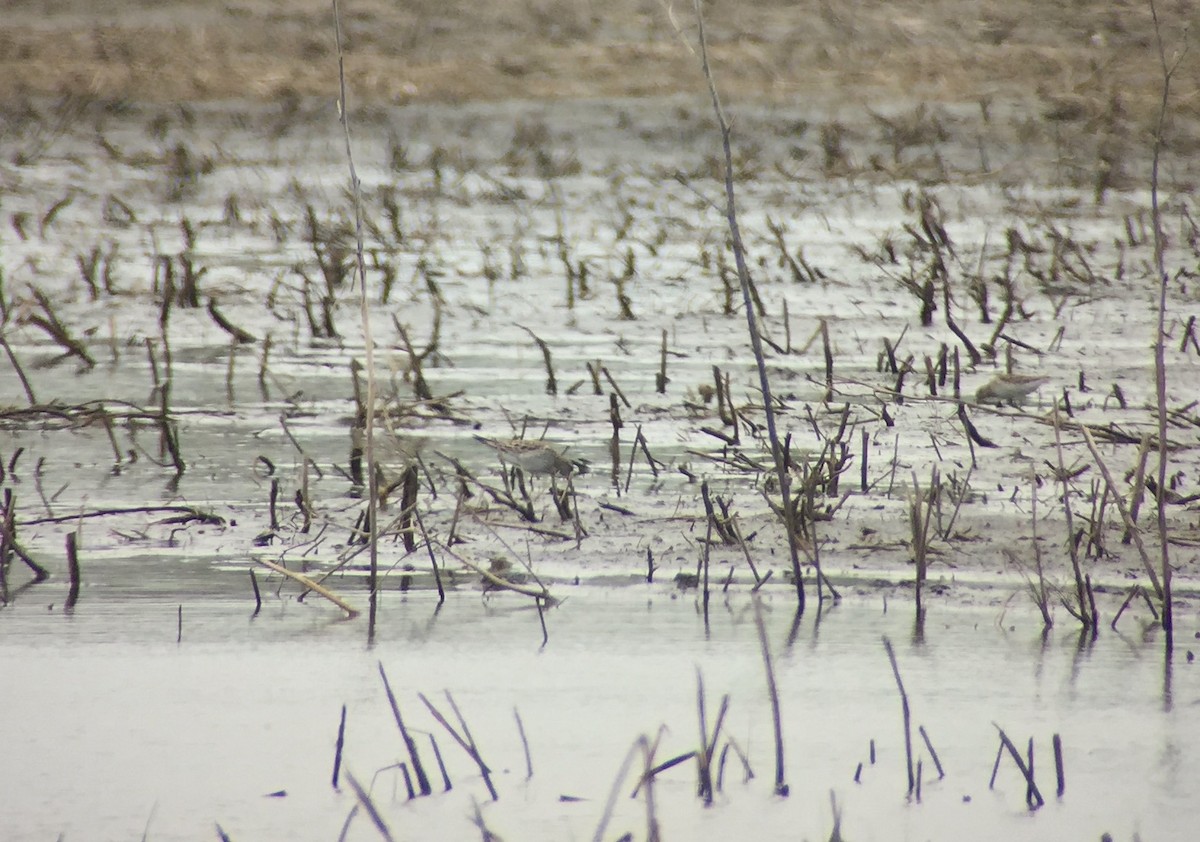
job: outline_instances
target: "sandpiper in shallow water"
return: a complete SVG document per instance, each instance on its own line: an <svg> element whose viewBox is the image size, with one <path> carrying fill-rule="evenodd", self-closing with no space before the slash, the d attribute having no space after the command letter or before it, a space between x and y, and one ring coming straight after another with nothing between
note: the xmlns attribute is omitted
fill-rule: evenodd
<svg viewBox="0 0 1200 842"><path fill-rule="evenodd" d="M1043 376L1012 374L999 374L978 389L976 393L976 402L982 404L988 403L1001 404L1007 403L1013 406L1021 405L1026 397L1051 380L1049 376Z"/></svg>
<svg viewBox="0 0 1200 842"><path fill-rule="evenodd" d="M496 450L504 460L531 475L541 474L561 476L565 477L576 471L584 473L587 465L581 460L573 460L566 458L558 448L545 442L520 439L498 440L475 435L476 440Z"/></svg>

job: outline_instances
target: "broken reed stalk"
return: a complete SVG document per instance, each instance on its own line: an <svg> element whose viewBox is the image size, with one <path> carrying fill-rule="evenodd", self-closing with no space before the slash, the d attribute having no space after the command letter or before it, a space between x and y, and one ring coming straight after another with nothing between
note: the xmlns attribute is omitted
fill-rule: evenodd
<svg viewBox="0 0 1200 842"><path fill-rule="evenodd" d="M861 430L861 453L860 476L860 492L865 495L868 490L868 457L869 435L868 430Z"/></svg>
<svg viewBox="0 0 1200 842"><path fill-rule="evenodd" d="M1096 619L1090 616L1083 573L1081 568L1077 543L1074 536L1073 515L1070 503L1070 478L1066 471L1061 440L1061 418L1056 404L1052 413L1057 459L1057 479L1062 485L1061 499L1064 511L1068 548L1075 582L1076 600L1078 608L1078 617L1083 627L1095 627Z"/></svg>
<svg viewBox="0 0 1200 842"><path fill-rule="evenodd" d="M604 842L606 831L616 805L617 799L637 753L640 749L642 741L649 742L643 734L630 747L625 756L614 780L607 799L593 838L593 842Z"/></svg>
<svg viewBox="0 0 1200 842"><path fill-rule="evenodd" d="M944 779L945 775L940 759L932 743L924 726L918 726L918 732L922 739L935 765L939 779Z"/></svg>
<svg viewBox="0 0 1200 842"><path fill-rule="evenodd" d="M399 707L382 663L378 662L378 668L393 715L410 758L418 783L422 795L429 795L432 789L422 763L415 743L404 723Z"/></svg>
<svg viewBox="0 0 1200 842"><path fill-rule="evenodd" d="M443 782L444 791L447 792L451 791L453 787L436 739L431 732L428 736Z"/></svg>
<svg viewBox="0 0 1200 842"><path fill-rule="evenodd" d="M1053 620L1049 610L1049 596L1044 573L1041 549L1038 543L1037 524L1037 495L1038 481L1036 470L1031 468L1031 531L1032 549L1037 577L1037 585L1033 590L1033 594L1043 619L1044 629L1050 629L1053 625Z"/></svg>
<svg viewBox="0 0 1200 842"><path fill-rule="evenodd" d="M414 505L412 511L419 529L422 535L422 539L429 556L439 597L438 602L438 606L444 605L445 599L445 592L439 565L428 533L423 522L419 509Z"/></svg>
<svg viewBox="0 0 1200 842"><path fill-rule="evenodd" d="M616 393L609 393L609 408L610 423L612 427L612 433L609 446L611 466L611 477L614 488L619 489L620 453L620 431L623 426Z"/></svg>
<svg viewBox="0 0 1200 842"><path fill-rule="evenodd" d="M1156 491L1157 525L1160 548L1160 560L1163 584L1158 590L1162 606L1162 626L1164 630L1166 651L1170 653L1173 647L1173 617L1171 595L1171 571L1166 516L1166 488L1168 463L1165 343L1166 345L1166 320L1169 279L1165 269L1164 251L1165 245L1158 194L1159 164L1168 110L1171 81L1182 60L1184 50L1179 50L1170 64L1168 63L1155 1L1150 0L1157 50L1162 72L1162 96L1155 129L1151 170L1151 212L1155 268L1159 283L1159 290L1156 337L1154 348L1158 433L1158 487Z"/></svg>
<svg viewBox="0 0 1200 842"><path fill-rule="evenodd" d="M667 376L667 356L668 344L667 346L668 333L666 329L662 330L660 361L660 368L656 378L656 390L658 394L666 394L666 387L669 380Z"/></svg>
<svg viewBox="0 0 1200 842"><path fill-rule="evenodd" d="M557 383L554 372L551 352L548 345L530 329L520 325L516 325L529 334L539 348L542 354L547 374L545 390L548 395L557 395L558 391Z"/></svg>
<svg viewBox="0 0 1200 842"><path fill-rule="evenodd" d="M451 735L460 746L477 765L490 796L493 801L498 801L498 794L491 779L491 771L480 755L468 728L449 691L444 691L449 702L457 717L463 733L459 734L449 723L437 708L422 694L418 696L433 716Z"/></svg>
<svg viewBox="0 0 1200 842"><path fill-rule="evenodd" d="M709 620L709 602L710 598L709 579L710 557L713 530L716 519L715 513L708 492L707 480L703 480L702 485L702 496L706 509L706 532L700 559L700 586L702 594L703 616L707 633Z"/></svg>
<svg viewBox="0 0 1200 842"><path fill-rule="evenodd" d="M823 354L825 366L825 380L826 390L823 397L823 403L829 403L833 398L834 381L833 376L833 357L829 335L827 320L822 318L819 325L822 340Z"/></svg>
<svg viewBox="0 0 1200 842"><path fill-rule="evenodd" d="M1131 519L1136 523L1139 516L1141 504L1145 494L1146 486L1145 479L1146 467L1151 447L1153 443L1153 437L1149 434L1144 434L1139 448L1132 486L1129 496L1129 501ZM1131 537L1127 531L1122 539L1122 543L1127 544L1131 542Z"/></svg>
<svg viewBox="0 0 1200 842"><path fill-rule="evenodd" d="M78 599L80 587L80 571L77 548L77 533L73 531L66 535L66 552L69 576L69 592L65 604L65 610L72 611Z"/></svg>
<svg viewBox="0 0 1200 842"><path fill-rule="evenodd" d="M34 572L34 582L40 582L49 578L49 572L32 558L21 546L16 537L15 506L15 496L11 488L4 488L4 508L0 514L0 567L7 564L11 555L16 555ZM23 449L19 448L9 462L9 472L12 473L17 460ZM75 520L78 515L60 518L66 520ZM26 525L45 521L25 521Z"/></svg>
<svg viewBox="0 0 1200 842"><path fill-rule="evenodd" d="M712 763L723 722L728 710L730 698L728 694L724 695L711 733L708 732L704 686L702 674L697 667L697 699L700 736L700 748L696 753L698 772L698 782L697 793L707 806L712 804L714 792L712 770Z"/></svg>
<svg viewBox="0 0 1200 842"><path fill-rule="evenodd" d="M346 612L348 620L357 617L360 612L351 606L331 591L304 575L290 570L266 559L258 559L259 563L319 594Z"/></svg>
<svg viewBox="0 0 1200 842"><path fill-rule="evenodd" d="M661 838L659 823L657 819L654 784L655 774L651 771L654 766L654 760L663 731L661 728L652 745L645 735L638 737L637 746L643 754L643 779L645 783L645 795L647 826L646 842L660 842Z"/></svg>
<svg viewBox="0 0 1200 842"><path fill-rule="evenodd" d="M23 318L23 322L35 325L48 334L64 351L66 355L78 357L86 368L90 370L96 366L95 360L82 343L71 336L66 328L56 315L49 300L41 290L31 286L30 290L45 315L29 314Z"/></svg>
<svg viewBox="0 0 1200 842"><path fill-rule="evenodd" d="M263 341L257 380L260 393L264 402L269 401L270 395L267 383L267 375L269 368L268 362L270 353L272 346L272 336L268 333Z"/></svg>
<svg viewBox="0 0 1200 842"><path fill-rule="evenodd" d="M255 610L252 616L256 616L261 612L262 603L261 594L255 570L250 567L249 572L256 604Z"/></svg>
<svg viewBox="0 0 1200 842"><path fill-rule="evenodd" d="M380 834L386 842L393 842L394 838L378 810L372 801L369 794L365 791L354 775L347 770L346 777L352 788L359 803L367 813Z"/></svg>
<svg viewBox="0 0 1200 842"><path fill-rule="evenodd" d="M30 406L37 406L37 400L31 384L26 375L24 370L8 342L6 337L0 335L0 345L4 350L20 381L28 399ZM665 344L664 346L664 372L665 370ZM665 330L664 332L664 343L665 341Z"/></svg>
<svg viewBox="0 0 1200 842"><path fill-rule="evenodd" d="M533 771L530 748L519 710L514 706L513 711L523 749L526 767L526 781L532 780L533 775Z"/></svg>
<svg viewBox="0 0 1200 842"><path fill-rule="evenodd" d="M401 512L399 520L399 530L406 553L413 553L416 549L416 542L414 533L413 524L418 503L417 495L420 487L416 464L409 464L403 469L401 481L402 493Z"/></svg>
<svg viewBox="0 0 1200 842"><path fill-rule="evenodd" d="M910 524L912 533L915 570L915 596L917 621L920 622L924 619L923 588L927 573L927 558L929 542L929 532L934 504L940 495L940 477L938 468L935 464L931 469L930 485L927 498L921 488L914 470L912 476L914 496L910 504Z"/></svg>
<svg viewBox="0 0 1200 842"><path fill-rule="evenodd" d="M789 787L785 780L783 733L779 697L764 620L762 614L761 597L756 593L753 598L755 621L766 674L768 693L771 704L773 729L775 744L775 780L774 793L783 797L789 795ZM798 611L798 617L802 610L802 606Z"/></svg>
<svg viewBox="0 0 1200 842"><path fill-rule="evenodd" d="M1055 763L1056 777L1056 793L1057 797L1061 798L1065 791L1065 776L1063 758L1062 740L1060 735L1056 733L1052 736L1052 744Z"/></svg>
<svg viewBox="0 0 1200 842"><path fill-rule="evenodd" d="M377 388L374 359L374 347L369 310L364 242L361 185L356 172L352 147L350 121L347 104L342 32L338 0L334 0L333 7L338 74L338 115L343 128L355 222L355 248L356 264L359 280L359 300L366 366L366 400L364 448L368 479L367 530L369 549L369 609L368 640L374 640L379 588L378 561L378 476L375 470L374 426Z"/></svg>
<svg viewBox="0 0 1200 842"><path fill-rule="evenodd" d="M891 641L887 636L883 636L882 641L891 665L901 699L904 732L908 786L908 795L913 795L915 787L910 708L906 692L904 687Z"/></svg>
<svg viewBox="0 0 1200 842"><path fill-rule="evenodd" d="M790 478L777 429L774 405L761 337L758 329L751 291L751 281L737 217L730 127L726 119L709 61L702 5L702 0L695 0L694 5L697 22L703 74L707 83L713 107L721 134L724 163L725 210L742 296L748 331L758 371L767 427L778 483L784 523L799 607L802 611L806 600L794 519L794 511L790 503ZM776 790L787 787L782 781L782 747L780 743L779 769Z"/></svg>
<svg viewBox="0 0 1200 842"><path fill-rule="evenodd" d="M347 713L347 707L344 703L341 707L340 719L335 747L335 755L331 781L334 790L339 789L339 779L342 762L342 756L344 745L345 730Z"/></svg>
<svg viewBox="0 0 1200 842"><path fill-rule="evenodd" d="M992 779L989 784L989 789L994 788L995 777L1000 758L1004 750L1007 750L1016 763L1026 782L1026 798L1028 806L1032 809L1036 809L1044 805L1044 800L1034 780L1033 771L1014 744L998 724L992 723L997 729L1001 742L1001 752L997 757L996 764L993 771Z"/></svg>
<svg viewBox="0 0 1200 842"><path fill-rule="evenodd" d="M176 469L176 479L181 477L186 467L180 453L177 428L170 416L170 400L173 383L173 362L169 338L169 326L170 310L174 293L173 283L169 272L163 284L163 297L159 318L164 364L163 378L157 385L159 392L160 403L158 420L160 429L160 455L169 453Z"/></svg>
<svg viewBox="0 0 1200 842"><path fill-rule="evenodd" d="M1091 454L1102 474L1109 489L1113 491L1113 497L1126 528L1132 536L1144 568L1160 602L1164 599L1164 590L1150 559L1140 533L1130 516L1123 497L1117 491L1118 487L1100 453L1086 424L1077 422L1074 426L1080 431Z"/></svg>

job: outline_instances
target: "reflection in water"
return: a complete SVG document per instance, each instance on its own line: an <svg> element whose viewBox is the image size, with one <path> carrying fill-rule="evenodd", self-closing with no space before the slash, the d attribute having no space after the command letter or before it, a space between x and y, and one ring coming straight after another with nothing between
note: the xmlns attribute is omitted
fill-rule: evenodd
<svg viewBox="0 0 1200 842"><path fill-rule="evenodd" d="M363 621L329 623L325 607L270 599L250 622L242 596L190 601L187 636L175 646L175 600L95 599L81 601L69 625L40 605L18 603L0 611L1 775L8 782L6 832L13 838L123 838L140 833L155 802L150 838L202 838L217 821L234 837L336 839L355 799L328 786L341 708L347 706L342 767L366 786L388 824L412 838L468 838L474 799L498 835L537 841L592 837L609 791L634 792L639 763L619 785L613 782L625 754L645 734L659 761L697 750L696 674L702 670L709 697L730 699L713 757L744 755L755 777L726 775L706 810L696 798L695 763L681 763L659 773L653 791L656 819L666 837L700 839L744 838L748 828L765 837L830 838L832 790L846 839L960 838L966 824L973 840L1032 838L1180 838L1200 766L1200 734L1177 717L1172 699L1200 695L1196 671L1158 661L1158 643L1131 644L1115 635L1044 635L1037 611L1007 610L1005 632L995 629L994 609L931 608L920 637L907 611L881 613L875 595L816 610L807 647L795 647L802 624L790 592L763 595L764 639L784 642L774 663L790 797L774 797L769 769L776 763L771 704L750 597L730 592L705 623L696 592L679 593L670 585L580 589L546 615L548 645L526 599L453 593L440 613L433 594L381 594L376 640L363 647ZM478 770L466 752L442 752L454 789L409 802L396 758L405 754L379 674L381 662L421 752L439 728L418 701L448 689L490 768L499 799L491 804ZM987 786L997 743L993 720L1049 758L1054 734L1062 736L1067 791L1031 815L1025 810L1026 784L1013 763L1001 766L994 793ZM891 636L911 711L913 766L944 769L945 779L923 781L920 802L904 799L908 770L898 687L879 636ZM607 838L645 830L646 791L614 802ZM1053 764L1042 761L1035 773L1043 793L1055 787ZM375 838L361 817L351 822L350 840ZM526 781L525 744L536 774ZM868 744L877 762L862 764Z"/></svg>
<svg viewBox="0 0 1200 842"><path fill-rule="evenodd" d="M1166 647L1163 655L1162 694L1162 708L1165 713L1170 713L1173 708L1172 677L1173 675L1173 651L1172 647Z"/></svg>

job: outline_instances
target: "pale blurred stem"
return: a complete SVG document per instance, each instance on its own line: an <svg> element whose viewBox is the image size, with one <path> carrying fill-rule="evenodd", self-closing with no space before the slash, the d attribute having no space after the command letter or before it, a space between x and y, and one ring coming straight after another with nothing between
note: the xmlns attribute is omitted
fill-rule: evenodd
<svg viewBox="0 0 1200 842"><path fill-rule="evenodd" d="M701 0L695 0L694 6L697 19L702 66L721 133L725 168L726 216L729 228L751 344L757 365L768 432L782 504L782 511L799 606L803 611L805 597L794 518L794 512L790 500L790 479L787 468L786 457L779 440L768 374L751 294L751 285L736 213L733 167L729 125L724 114L709 62ZM820 582L820 570L814 557L813 561Z"/></svg>
<svg viewBox="0 0 1200 842"><path fill-rule="evenodd" d="M375 469L373 430L377 387L375 373L374 350L368 302L364 244L361 185L356 173L352 148L350 124L346 101L346 88L339 6L337 0L333 1L339 84L338 110L343 129L355 214L356 260L360 284L360 313L363 331L366 375L366 390L364 422L364 454L367 466L368 486L368 530L370 571L368 583L371 599L370 636L374 634L375 605L378 586L378 473Z"/></svg>
<svg viewBox="0 0 1200 842"><path fill-rule="evenodd" d="M1082 625L1086 628L1094 623L1094 618L1090 618L1086 593L1086 585L1079 559L1078 547L1075 539L1072 510L1070 500L1070 485L1064 461L1061 434L1062 423L1056 402L1052 417L1054 430L1057 461L1057 479L1062 485L1061 499L1064 511L1068 547L1075 581L1076 599L1079 609L1079 618Z"/></svg>
<svg viewBox="0 0 1200 842"><path fill-rule="evenodd" d="M1157 596L1163 600L1164 592L1138 529L1131 517L1123 496L1116 492L1118 486L1102 457L1086 424L1077 422L1074 426L1081 434L1096 464L1113 494L1113 498L1125 526L1131 535L1145 570Z"/></svg>
<svg viewBox="0 0 1200 842"><path fill-rule="evenodd" d="M1162 602L1162 623L1166 636L1166 645L1169 651L1172 645L1171 571L1165 507L1168 447L1167 429L1165 342L1165 324L1167 308L1168 278L1165 268L1164 241L1158 194L1159 163L1164 129L1168 109L1171 80L1179 65L1187 45L1168 63L1162 38L1160 23L1154 0L1150 0L1150 8L1155 28L1156 44L1163 76L1162 95L1154 136L1151 173L1151 205L1155 266L1159 283L1159 299L1156 341L1154 346L1158 419L1158 456L1157 519L1162 579L1160 594Z"/></svg>

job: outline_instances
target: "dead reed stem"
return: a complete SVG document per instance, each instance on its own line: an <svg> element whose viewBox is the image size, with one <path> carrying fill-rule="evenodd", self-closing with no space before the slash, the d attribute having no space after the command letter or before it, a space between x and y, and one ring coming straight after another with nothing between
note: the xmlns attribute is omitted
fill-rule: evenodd
<svg viewBox="0 0 1200 842"><path fill-rule="evenodd" d="M256 616L261 611L262 603L261 594L255 570L250 567L249 572L256 604L255 610L252 616Z"/></svg>
<svg viewBox="0 0 1200 842"><path fill-rule="evenodd" d="M16 555L34 572L34 582L40 582L50 577L49 572L34 560L21 546L16 535L15 506L15 495L11 488L4 488L4 508L0 515L0 566L6 565L11 555ZM10 461L9 472L11 472L21 451L20 448ZM25 521L24 524L33 524L45 522L45 518L34 521ZM75 520L78 516L60 518L64 520Z"/></svg>
<svg viewBox="0 0 1200 842"><path fill-rule="evenodd" d="M908 787L908 793L910 797L914 792L915 786L911 726L911 715L907 695L904 687L891 641L887 636L883 636L882 641L891 665L901 699L904 732Z"/></svg>
<svg viewBox="0 0 1200 842"><path fill-rule="evenodd" d="M438 604L440 606L444 604L445 598L445 592L440 569L431 541L418 508L415 505L412 510L417 524L421 532L423 542L427 550L435 580L436 585L439 597Z"/></svg>
<svg viewBox="0 0 1200 842"><path fill-rule="evenodd" d="M491 771L480 755L468 728L449 691L444 691L448 701L457 718L462 729L461 734L453 728L437 708L422 694L417 695L437 721L450 733L453 738L476 764L480 771L483 780L493 801L498 801L498 794L491 779Z"/></svg>
<svg viewBox="0 0 1200 842"><path fill-rule="evenodd" d="M532 780L533 775L533 771L530 748L519 710L514 706L513 711L518 731L522 744L526 767L526 781Z"/></svg>
<svg viewBox="0 0 1200 842"><path fill-rule="evenodd" d="M1002 751L1007 750L1017 765L1026 782L1026 798L1028 806L1032 809L1036 809L1044 805L1044 800L1035 782L1032 769L1020 752L999 725L992 723L997 729L1001 741ZM992 778L989 788L993 787L995 779L995 768ZM997 767L1000 759L998 754L996 763Z"/></svg>
<svg viewBox="0 0 1200 842"><path fill-rule="evenodd" d="M697 667L697 699L700 734L700 748L696 753L698 772L698 794L706 806L712 804L714 789L712 769L714 755L724 719L728 711L730 698L727 693L723 698L710 736L707 723L705 694L702 674Z"/></svg>
<svg viewBox="0 0 1200 842"><path fill-rule="evenodd" d="M1033 590L1035 601L1038 606L1043 619L1044 628L1048 629L1053 626L1053 620L1049 610L1049 597L1044 573L1041 549L1038 543L1037 524L1037 494L1038 482L1036 471L1031 469L1031 535L1032 549L1037 577L1037 585Z"/></svg>
<svg viewBox="0 0 1200 842"><path fill-rule="evenodd" d="M774 793L781 796L788 796L789 787L785 779L782 722L779 697L762 610L761 599L756 593L753 598L755 623L757 629L767 682L768 693L771 704L773 729L775 744L775 778ZM802 606L798 611L802 611Z"/></svg>
<svg viewBox="0 0 1200 842"><path fill-rule="evenodd" d="M378 597L378 477L375 469L374 426L377 388L375 372L374 347L369 310L364 242L361 185L356 172L351 139L351 129L347 103L342 31L338 0L333 0L333 9L338 70L338 113L343 129L354 211L355 228L356 266L360 283L359 288L360 317L362 325L366 366L366 400L364 453L367 464L368 487L367 531L369 547L369 574L368 581L370 613L368 627L368 639L374 639Z"/></svg>
<svg viewBox="0 0 1200 842"><path fill-rule="evenodd" d="M367 813L380 834L386 842L393 842L394 838L368 793L364 790L353 774L347 771L346 776L352 788L359 803Z"/></svg>
<svg viewBox="0 0 1200 842"><path fill-rule="evenodd" d="M344 745L345 730L347 713L347 708L344 703L341 707L341 712L335 747L335 755L331 781L334 790L339 789L339 778L342 762L342 756Z"/></svg>
<svg viewBox="0 0 1200 842"><path fill-rule="evenodd" d="M431 793L432 789L420 758L415 742L405 725L399 707L382 663L378 662L378 668L393 715L417 777L418 785L423 796Z"/></svg>
<svg viewBox="0 0 1200 842"><path fill-rule="evenodd" d="M4 350L19 379L26 394L30 406L37 406L37 400L31 384L26 375L24 370L8 342L6 337L0 335L0 345Z"/></svg>
<svg viewBox="0 0 1200 842"><path fill-rule="evenodd" d="M451 791L453 787L436 739L434 735L431 733L428 735L432 750L439 769L443 782L444 791L447 792Z"/></svg>
<svg viewBox="0 0 1200 842"><path fill-rule="evenodd" d="M1158 193L1159 179L1159 165L1169 104L1171 82L1186 50L1186 39L1183 50L1177 52L1172 62L1168 63L1155 0L1150 0L1149 4L1154 24L1155 41L1162 72L1162 96L1155 127L1151 170L1151 210L1155 265L1159 286L1156 340L1154 346L1158 433L1158 451L1157 526L1159 538L1162 587L1156 587L1162 603L1162 624L1165 634L1165 646L1168 653L1173 649L1173 616L1171 596L1171 569L1166 514L1166 489L1168 462L1165 347L1167 338L1166 323L1169 278L1166 272L1164 256L1165 244Z"/></svg>
<svg viewBox="0 0 1200 842"><path fill-rule="evenodd" d="M1131 519L1123 498L1117 491L1118 487L1101 455L1087 426L1078 422L1074 425L1083 435L1085 442L1105 481L1113 493L1113 497L1126 528L1132 536L1145 570L1157 596L1161 602L1164 597L1164 590L1150 560L1148 552L1142 540L1140 532Z"/></svg>
<svg viewBox="0 0 1200 842"><path fill-rule="evenodd" d="M945 775L940 759L932 743L924 726L918 726L918 732L922 739L935 765L939 779L943 779Z"/></svg>
<svg viewBox="0 0 1200 842"><path fill-rule="evenodd" d="M77 548L77 533L73 531L66 535L66 552L70 584L69 591L65 604L65 610L72 611L78 599L80 587L80 571Z"/></svg>
<svg viewBox="0 0 1200 842"><path fill-rule="evenodd" d="M1062 739L1060 735L1056 733L1052 738L1052 744L1055 763L1056 777L1056 793L1057 797L1061 798L1065 791L1065 775L1063 759Z"/></svg>
<svg viewBox="0 0 1200 842"><path fill-rule="evenodd" d="M928 496L922 489L914 470L912 476L914 496L910 504L910 524L912 533L915 570L915 596L917 621L920 622L924 619L923 588L927 573L927 557L929 545L929 533L934 505L939 498L941 481L938 468L935 464L931 469L931 475Z"/></svg>
<svg viewBox="0 0 1200 842"><path fill-rule="evenodd" d="M1066 470L1063 455L1061 435L1061 419L1056 405L1053 410L1052 416L1055 438L1057 465L1056 477L1062 485L1061 499L1064 511L1068 548L1075 582L1076 600L1078 608L1078 618L1084 627L1094 627L1096 619L1089 614L1083 573L1081 568L1077 543L1075 539L1072 508L1070 502L1070 478Z"/></svg>
<svg viewBox="0 0 1200 842"><path fill-rule="evenodd" d="M656 390L658 394L666 394L666 387L669 381L667 374L667 360L668 344L667 346L668 332L663 328L661 340L660 365L659 371L656 377Z"/></svg>
<svg viewBox="0 0 1200 842"><path fill-rule="evenodd" d="M611 787L605 806L593 837L593 842L604 842L606 831L616 805L617 799L637 753L641 748L642 741L648 741L643 734L631 745L624 758Z"/></svg>
<svg viewBox="0 0 1200 842"><path fill-rule="evenodd" d="M609 445L611 468L611 477L614 488L619 489L620 451L620 431L623 426L616 393L609 393L609 415L612 432Z"/></svg>
<svg viewBox="0 0 1200 842"><path fill-rule="evenodd" d="M331 591L304 575L290 570L266 559L258 559L259 563L301 584L306 588L317 593L339 607L347 613L347 619L354 619L360 612L351 606Z"/></svg>
<svg viewBox="0 0 1200 842"><path fill-rule="evenodd" d="M661 728L652 744L643 734L639 739L637 745L643 756L643 765L644 769L646 814L647 822L647 842L660 842L661 837L659 823L657 817L654 784L654 774L651 770L654 764L654 760L663 732Z"/></svg>
<svg viewBox="0 0 1200 842"><path fill-rule="evenodd" d="M720 129L724 156L725 194L725 209L743 301L748 331L757 366L769 439L771 444L782 507L783 517L799 608L803 611L805 595L793 510L790 504L790 478L786 465L786 455L782 449L776 426L775 411L761 338L757 324L751 289L751 281L737 217L730 127L726 119L709 61L701 0L695 0L694 7L697 20L703 74L708 86L714 112ZM777 790L787 788L782 779L782 745L780 740Z"/></svg>

